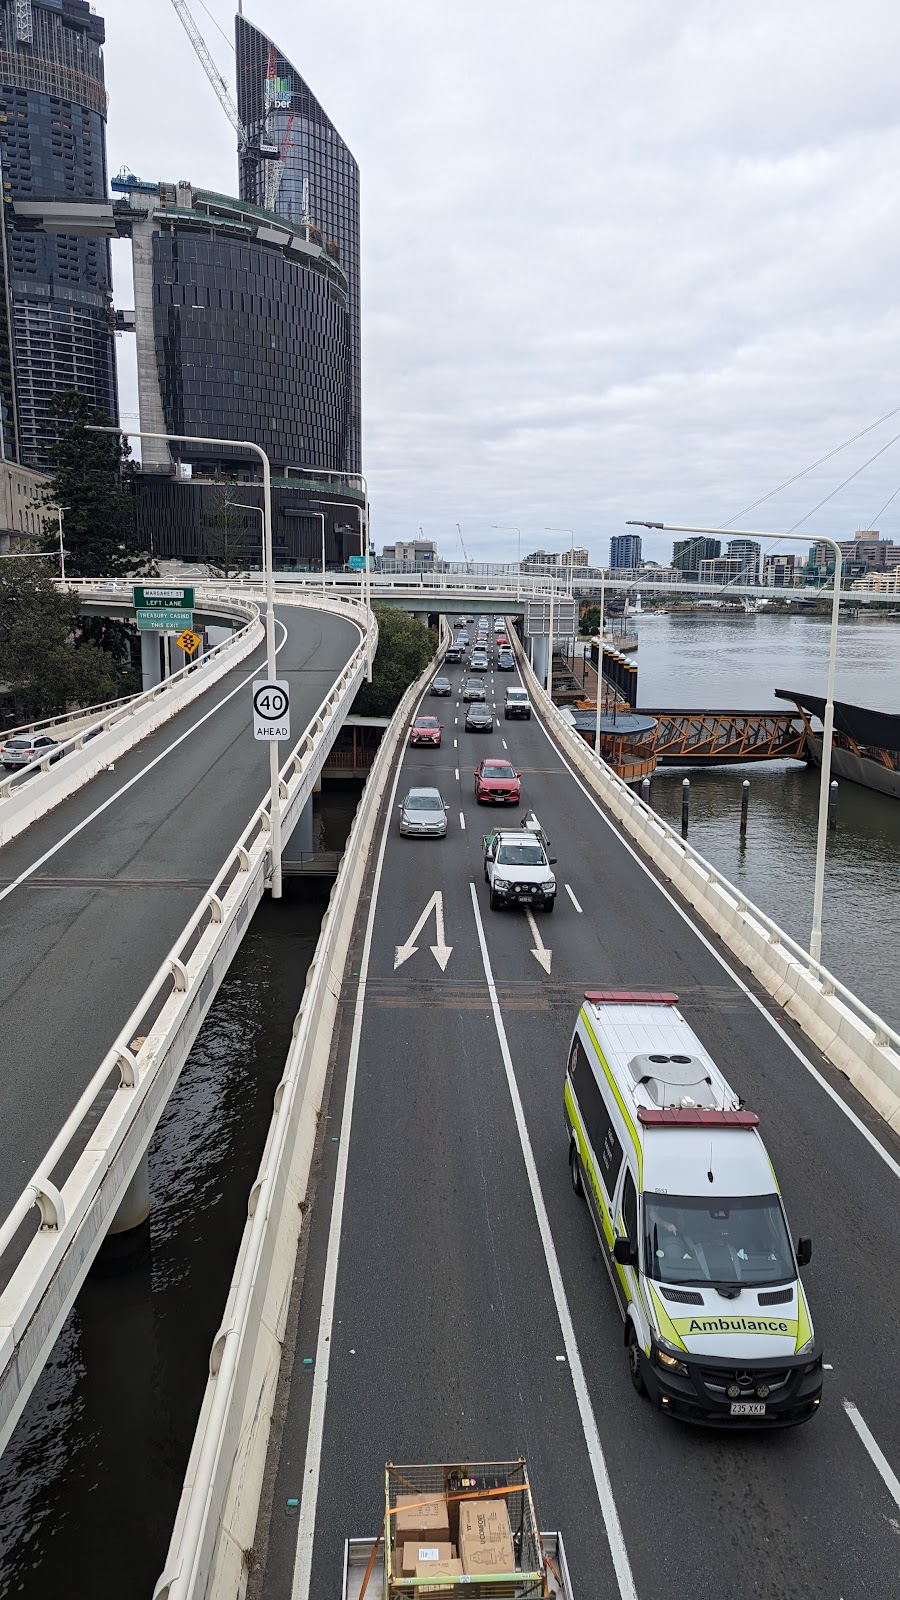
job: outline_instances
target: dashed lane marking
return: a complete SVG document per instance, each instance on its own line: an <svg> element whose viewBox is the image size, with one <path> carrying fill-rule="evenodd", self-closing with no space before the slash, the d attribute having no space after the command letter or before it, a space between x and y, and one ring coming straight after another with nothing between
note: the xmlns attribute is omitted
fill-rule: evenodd
<svg viewBox="0 0 900 1600"><path fill-rule="evenodd" d="M571 901L575 909L579 914L583 914L583 910L569 884L565 882L565 887Z"/></svg>

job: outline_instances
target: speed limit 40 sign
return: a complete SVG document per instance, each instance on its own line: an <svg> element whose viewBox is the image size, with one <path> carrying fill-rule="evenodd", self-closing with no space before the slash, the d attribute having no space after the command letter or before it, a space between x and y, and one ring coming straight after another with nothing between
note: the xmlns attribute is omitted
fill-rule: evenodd
<svg viewBox="0 0 900 1600"><path fill-rule="evenodd" d="M289 739L290 735L289 686L285 680L253 680L253 730L255 739L265 741Z"/></svg>

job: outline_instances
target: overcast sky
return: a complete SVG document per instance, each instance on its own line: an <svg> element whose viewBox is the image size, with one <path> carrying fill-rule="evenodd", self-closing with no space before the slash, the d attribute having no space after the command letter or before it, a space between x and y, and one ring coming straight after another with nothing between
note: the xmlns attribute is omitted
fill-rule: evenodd
<svg viewBox="0 0 900 1600"><path fill-rule="evenodd" d="M341 0L309 7L292 0L245 0L246 15L272 35L309 83L361 164L364 436L376 544L423 529L447 556L458 555L457 521L471 556L515 559L516 532L493 532L492 524L520 525L523 551L567 546L569 529L599 562L627 517L719 525L900 403L898 259L900 9L893 0L604 0ZM106 17L110 171L124 162L144 178L181 179L235 193L235 139L168 0L97 0ZM860 525L900 539L900 481L900 439L802 527L846 538ZM900 431L900 413L735 524L786 531ZM233 82L233 3L189 0L223 74ZM645 534L644 555L667 560L672 537ZM122 411L137 411L132 377L123 372ZM118 303L131 303L120 264Z"/></svg>

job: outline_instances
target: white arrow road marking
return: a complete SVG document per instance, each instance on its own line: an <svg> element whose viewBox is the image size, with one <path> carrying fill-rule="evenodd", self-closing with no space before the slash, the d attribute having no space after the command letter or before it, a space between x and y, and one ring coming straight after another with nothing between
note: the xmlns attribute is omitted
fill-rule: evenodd
<svg viewBox="0 0 900 1600"><path fill-rule="evenodd" d="M430 948L442 972L446 967L453 949L445 944L443 901L442 891L436 890L430 898L412 930L405 944L396 947L394 971L413 955L418 948L415 941L422 931L432 912L435 912L437 943Z"/></svg>
<svg viewBox="0 0 900 1600"><path fill-rule="evenodd" d="M530 909L526 907L526 915L535 943L535 947L531 952L545 971L549 976L551 969L552 951L544 946L535 918Z"/></svg>

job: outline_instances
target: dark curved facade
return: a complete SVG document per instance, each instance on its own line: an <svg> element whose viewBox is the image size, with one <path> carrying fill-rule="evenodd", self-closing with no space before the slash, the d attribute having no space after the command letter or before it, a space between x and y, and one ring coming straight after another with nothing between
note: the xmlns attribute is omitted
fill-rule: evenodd
<svg viewBox="0 0 900 1600"><path fill-rule="evenodd" d="M322 272L317 258L252 237L234 237L231 220L161 214L153 237L154 335L166 431L233 439L252 437L269 455L275 475L305 462L329 465L342 458L347 380L347 294L335 268ZM190 460L210 460L210 452L190 447ZM189 447L173 447L173 454L186 457Z"/></svg>
<svg viewBox="0 0 900 1600"><path fill-rule="evenodd" d="M34 231L13 221L14 202L107 200L106 107L102 53L105 25L84 0L0 0L0 158L2 165L6 280L5 339L0 342L0 387L3 391L5 452L31 467L46 467L50 445L46 433L50 399L59 391L77 388L114 421L118 416L109 246L105 238Z"/></svg>
<svg viewBox="0 0 900 1600"><path fill-rule="evenodd" d="M326 247L336 247L348 284L346 419L340 459L314 461L307 456L306 463L354 473L361 470L360 281L360 213L359 170L356 160L299 72L268 37L242 16L236 17L237 89L239 115L251 135L265 135L279 146L287 139L284 166L273 203L274 210L297 225L308 219ZM263 206L271 162L249 154L241 159L240 190L242 198Z"/></svg>

